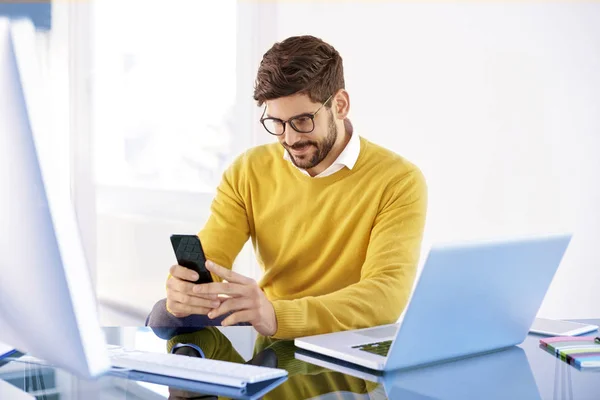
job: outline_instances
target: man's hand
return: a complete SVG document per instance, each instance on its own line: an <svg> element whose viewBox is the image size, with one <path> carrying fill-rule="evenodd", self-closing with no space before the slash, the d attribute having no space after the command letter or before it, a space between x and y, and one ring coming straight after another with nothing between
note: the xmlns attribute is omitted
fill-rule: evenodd
<svg viewBox="0 0 600 400"><path fill-rule="evenodd" d="M176 317L181 318L194 314L206 315L213 309L218 307L221 303L216 294L201 294L192 290L196 286L203 286L204 284L197 285L191 282L198 280L198 273L179 265L173 265L170 270L171 275L167 281L166 287L167 295L167 301L166 303L167 311Z"/></svg>
<svg viewBox="0 0 600 400"><path fill-rule="evenodd" d="M253 279L243 276L207 260L206 266L209 271L223 278L226 282L197 285L194 289L196 296L213 296L221 294L229 296L229 298L221 299L221 304L208 314L209 318L214 318L231 312L233 313L223 320L222 326L232 325L243 322L249 322L261 334L265 336L273 336L277 330L277 322L274 308L264 293Z"/></svg>

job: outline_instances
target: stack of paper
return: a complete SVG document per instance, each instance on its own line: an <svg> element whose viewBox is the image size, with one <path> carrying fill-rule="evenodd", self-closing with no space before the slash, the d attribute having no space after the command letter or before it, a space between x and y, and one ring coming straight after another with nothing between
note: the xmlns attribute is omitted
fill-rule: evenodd
<svg viewBox="0 0 600 400"><path fill-rule="evenodd" d="M553 337L540 340L541 347L568 363L580 368L593 368L600 367L600 344L594 337L588 336L582 337Z"/></svg>

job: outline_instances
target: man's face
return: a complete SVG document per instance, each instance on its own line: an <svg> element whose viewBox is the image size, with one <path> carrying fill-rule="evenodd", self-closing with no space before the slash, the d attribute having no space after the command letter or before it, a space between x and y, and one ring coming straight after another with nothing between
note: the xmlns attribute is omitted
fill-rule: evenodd
<svg viewBox="0 0 600 400"><path fill-rule="evenodd" d="M307 169L313 168L323 161L330 152L337 140L337 129L331 109L324 107L314 116L314 130L310 133L300 133L296 131L287 123L284 134L276 137L289 154L292 161L298 168ZM313 103L305 93L289 96L267 101L266 117L278 118L284 121L302 114L313 113L321 107L322 103Z"/></svg>

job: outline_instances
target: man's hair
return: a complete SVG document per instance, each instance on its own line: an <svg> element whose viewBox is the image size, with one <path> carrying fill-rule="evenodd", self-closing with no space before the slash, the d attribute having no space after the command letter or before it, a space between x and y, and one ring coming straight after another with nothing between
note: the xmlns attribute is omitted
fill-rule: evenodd
<svg viewBox="0 0 600 400"><path fill-rule="evenodd" d="M254 91L254 98L260 107L265 101L300 93L307 94L313 102L325 102L327 98L341 89L345 88L342 58L334 47L313 36L306 35L290 37L281 42L275 43L264 55L258 71Z"/></svg>

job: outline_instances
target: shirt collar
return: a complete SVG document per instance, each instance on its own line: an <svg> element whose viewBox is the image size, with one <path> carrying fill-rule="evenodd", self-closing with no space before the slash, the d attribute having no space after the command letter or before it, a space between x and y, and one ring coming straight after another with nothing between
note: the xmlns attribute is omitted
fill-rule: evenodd
<svg viewBox="0 0 600 400"><path fill-rule="evenodd" d="M360 152L360 139L357 133L353 133L349 141L344 149L337 158L331 165L329 168L337 164L345 166L351 170L357 162ZM287 150L284 150L283 158L291 162L291 158ZM304 169L298 168L300 171L306 172Z"/></svg>

